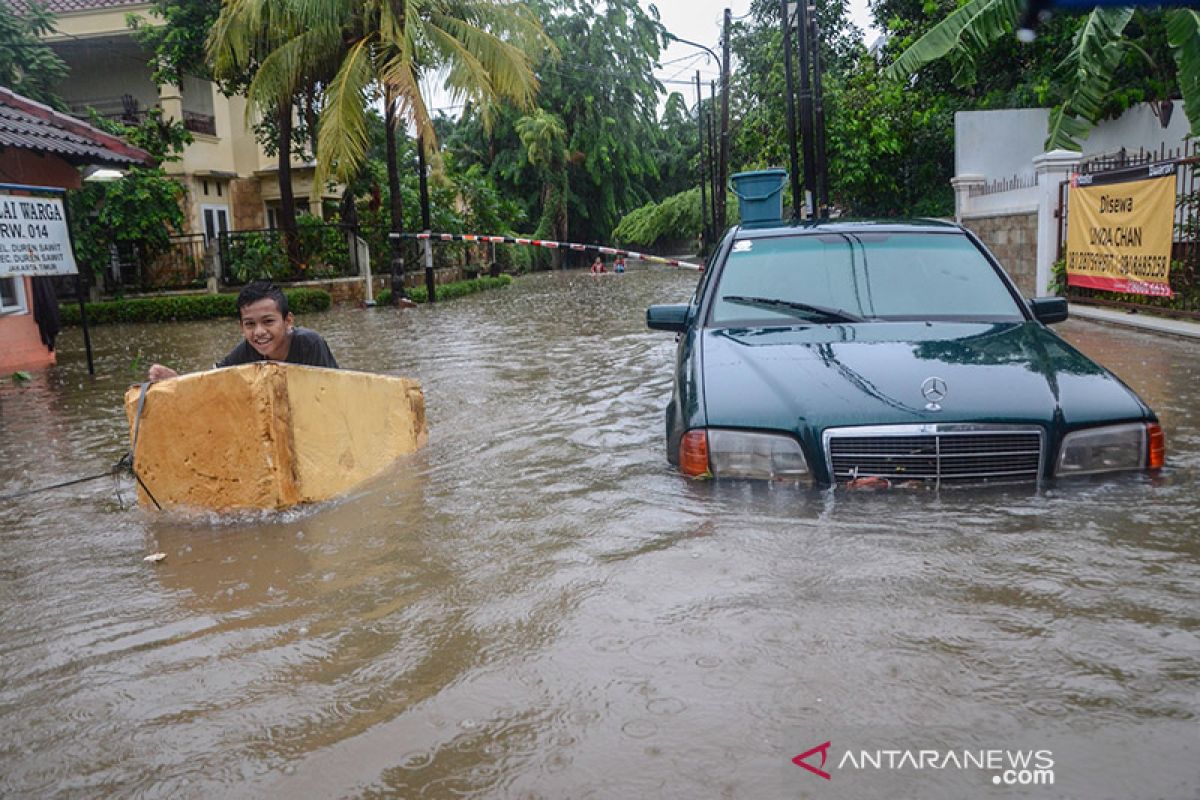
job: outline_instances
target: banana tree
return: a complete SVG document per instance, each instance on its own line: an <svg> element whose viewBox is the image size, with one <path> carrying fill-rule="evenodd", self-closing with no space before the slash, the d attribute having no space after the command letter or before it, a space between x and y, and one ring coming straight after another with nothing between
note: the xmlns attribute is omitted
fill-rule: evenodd
<svg viewBox="0 0 1200 800"><path fill-rule="evenodd" d="M1081 150L1079 142L1102 117L1119 68L1130 50L1149 58L1125 32L1135 13L1134 8L1098 7L1086 16L1074 35L1071 48L1055 70L1062 87L1063 101L1052 110L1045 149ZM946 57L955 68L954 82L966 87L975 81L976 60L1001 38L1015 33L1022 10L1022 0L969 0L905 50L885 72L890 79L908 79L926 65ZM1175 67L1175 78L1193 136L1200 136L1200 12L1182 8L1166 11L1166 27Z"/></svg>

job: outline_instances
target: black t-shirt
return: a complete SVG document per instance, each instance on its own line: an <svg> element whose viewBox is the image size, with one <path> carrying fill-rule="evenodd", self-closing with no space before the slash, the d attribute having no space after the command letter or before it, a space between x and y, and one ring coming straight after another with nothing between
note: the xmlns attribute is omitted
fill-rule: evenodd
<svg viewBox="0 0 1200 800"><path fill-rule="evenodd" d="M286 359L288 363L337 369L338 365L325 340L317 332L297 326L294 330ZM252 347L244 338L229 354L215 364L215 368L220 368L269 360Z"/></svg>

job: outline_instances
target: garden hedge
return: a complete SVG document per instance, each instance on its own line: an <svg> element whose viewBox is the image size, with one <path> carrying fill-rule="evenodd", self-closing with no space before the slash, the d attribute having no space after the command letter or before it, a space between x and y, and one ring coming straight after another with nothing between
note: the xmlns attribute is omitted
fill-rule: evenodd
<svg viewBox="0 0 1200 800"><path fill-rule="evenodd" d="M236 294L204 294L200 295L178 295L97 302L86 304L89 325L116 323L155 323L230 317L236 317ZM301 313L327 310L332 304L331 294L323 290L308 288L284 289L291 311ZM60 314L64 325L79 325L80 307L76 304L60 304Z"/></svg>
<svg viewBox="0 0 1200 800"><path fill-rule="evenodd" d="M497 277L481 277L473 279L442 284L436 287L436 301L450 300L486 290L505 287L514 282L511 275L501 275ZM413 301L420 304L428 301L427 289L423 286L407 288L408 297ZM385 306L390 305L391 289L385 289L376 294L376 306Z"/></svg>

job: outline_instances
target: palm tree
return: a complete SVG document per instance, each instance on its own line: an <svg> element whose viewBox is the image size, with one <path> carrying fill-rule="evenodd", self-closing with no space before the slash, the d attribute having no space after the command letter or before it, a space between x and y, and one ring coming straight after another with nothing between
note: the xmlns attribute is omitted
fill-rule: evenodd
<svg viewBox="0 0 1200 800"><path fill-rule="evenodd" d="M429 71L443 71L445 85L454 99L487 108L499 101L510 101L520 108L530 108L537 88L532 62L541 53L552 53L553 46L536 18L521 3L499 3L489 0L233 0L238 3L287 2L296 34L265 57L250 86L250 98L267 102L296 86L319 65L321 71L333 67L326 85L318 139L320 177L346 180L354 175L363 162L368 145L367 107L380 88L390 97L399 119L412 124L431 147L437 139L420 85L420 78Z"/></svg>
<svg viewBox="0 0 1200 800"><path fill-rule="evenodd" d="M523 117L515 123L515 129L525 149L528 162L539 172L543 183L542 196L542 215L534 234L535 238L562 241L568 238L568 178L567 171L568 153L566 147L567 132L564 124L558 116L539 108L533 115ZM561 256L555 251L556 260Z"/></svg>
<svg viewBox="0 0 1200 800"><path fill-rule="evenodd" d="M1052 112L1045 149L1081 149L1078 142L1101 117L1116 72L1128 51L1137 47L1125 37L1125 30L1134 14L1133 8L1101 7L1092 11L1077 30L1071 49L1059 66L1065 89L1065 100ZM947 57L959 68L955 80L964 84L974 80L974 60L1001 37L1015 32L1023 3L1018 0L970 0L906 49L886 71L888 78L906 79L931 62ZM1182 8L1166 12L1168 40L1176 66L1176 77L1193 136L1200 136L1200 12Z"/></svg>
<svg viewBox="0 0 1200 800"><path fill-rule="evenodd" d="M296 98L312 90L320 81L322 64L314 59L307 60L284 81L269 63L304 37L290 6L290 0L230 0L224 4L208 37L207 48L214 76L228 92L249 87L249 105L247 115L257 111L274 121L278 154L278 179L280 190L280 221L289 260L295 265L300 259L297 222L291 172L292 144L294 126L293 109Z"/></svg>
<svg viewBox="0 0 1200 800"><path fill-rule="evenodd" d="M286 10L286 21L281 25L282 37L275 37L249 85L248 95L254 105L267 108L294 94L313 75L327 75L317 138L316 187L333 178L347 183L359 173L368 151L367 107L382 93L388 125L387 157L393 232L401 232L403 226L395 143L396 129L401 123L412 123L430 151L436 150L436 136L419 81L427 71L442 71L450 95L486 110L499 101L510 101L520 108L530 108L538 86L531 63L540 54L553 54L553 46L536 18L521 3L499 3L488 0L233 0L232 6L260 7L281 4ZM393 298L403 295L396 273L404 271L397 248L393 255ZM243 12L248 23L254 13Z"/></svg>

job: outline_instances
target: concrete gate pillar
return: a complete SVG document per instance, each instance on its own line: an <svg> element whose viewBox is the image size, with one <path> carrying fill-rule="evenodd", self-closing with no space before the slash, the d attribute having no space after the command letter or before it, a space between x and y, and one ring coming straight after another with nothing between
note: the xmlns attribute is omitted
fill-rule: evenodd
<svg viewBox="0 0 1200 800"><path fill-rule="evenodd" d="M977 174L963 174L951 178L951 184L955 193L955 219L958 224L962 223L963 216L970 211L970 192L972 188L985 186L985 176Z"/></svg>
<svg viewBox="0 0 1200 800"><path fill-rule="evenodd" d="M1038 191L1038 207L1035 296L1045 294L1051 278L1052 267L1057 257L1058 233L1059 220L1057 215L1060 183L1070 177L1082 159L1080 153L1064 150L1055 150L1041 154L1033 159Z"/></svg>

